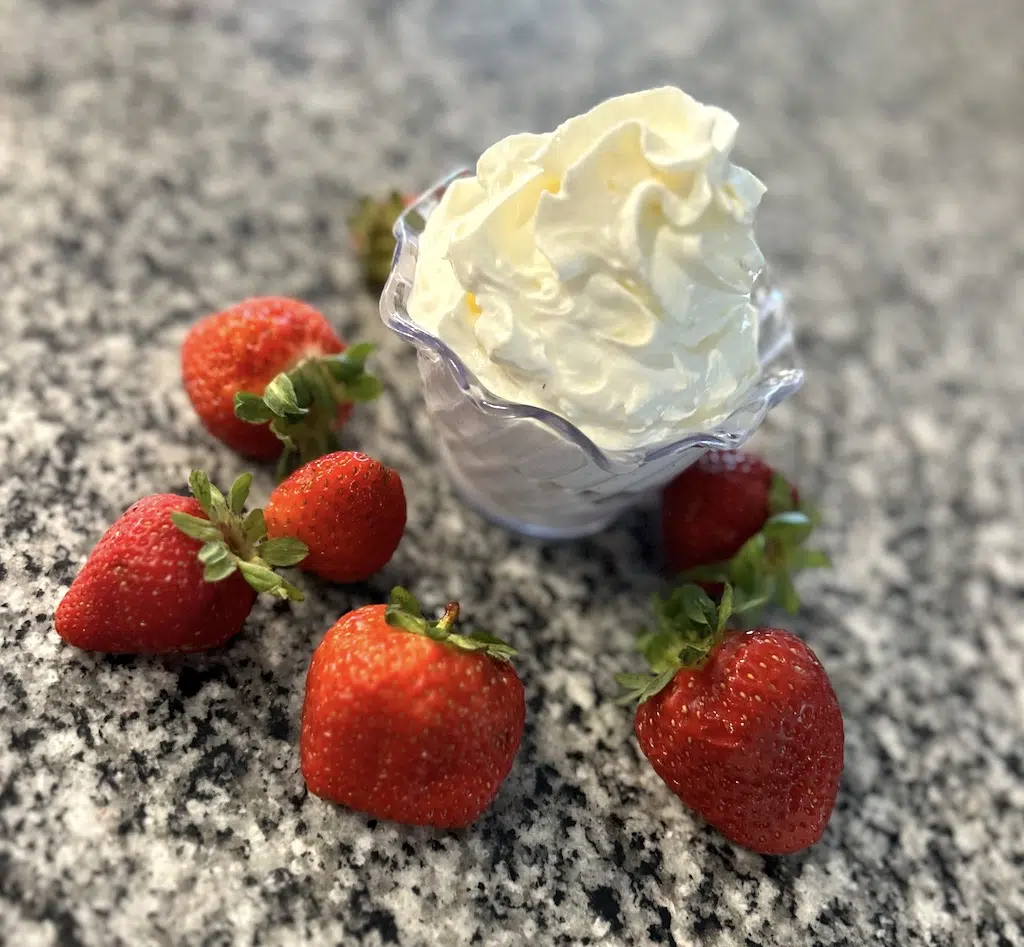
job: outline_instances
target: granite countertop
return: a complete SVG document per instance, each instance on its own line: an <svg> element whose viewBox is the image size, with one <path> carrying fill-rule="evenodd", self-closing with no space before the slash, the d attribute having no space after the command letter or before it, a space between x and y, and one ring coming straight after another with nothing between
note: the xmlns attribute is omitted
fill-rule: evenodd
<svg viewBox="0 0 1024 947"><path fill-rule="evenodd" d="M682 4L675 0L304 0L4 0L0 5L0 525L0 943L14 947L329 945L932 945L1010 947L1024 943L1024 538L1024 229L1021 225L1024 115L1019 102L1020 8L1011 0L965 5L954 0L774 0L757 4ZM594 540L547 546L514 538L459 507L439 475L431 435L419 408L414 352L382 328L346 244L345 220L358 192L424 185L510 130L542 130L609 95L665 82L730 109L741 119L740 158L770 185L759 236L792 300L810 376L803 394L775 414L761 445L820 496L826 515L821 537L837 568L801 581L807 608L794 625L825 661L846 714L847 764L837 809L821 844L794 858L762 858L734 848L683 809L640 757L626 712L610 701L658 580L651 517L639 512ZM349 441L401 469L410 501L410 528L394 561L367 586L330 587L302 578L309 596L297 608L261 603L237 641L217 653L165 660L99 658L62 646L52 629L52 611L102 530L139 495L181 488L194 465L228 482L243 463L202 432L178 383L177 348L192 319L250 294L294 294L322 308L348 337L377 340L388 393L348 428ZM434 607L457 595L474 621L516 642L529 705L523 751L490 813L469 831L448 834L375 823L306 794L295 749L304 675L312 647L340 612L379 597L402 581ZM261 470L254 494L265 499L272 482Z"/></svg>

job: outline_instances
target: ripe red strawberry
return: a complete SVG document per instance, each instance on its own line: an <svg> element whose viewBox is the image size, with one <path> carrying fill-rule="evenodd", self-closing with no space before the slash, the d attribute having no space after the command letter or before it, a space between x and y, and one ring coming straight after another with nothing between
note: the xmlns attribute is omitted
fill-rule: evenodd
<svg viewBox="0 0 1024 947"><path fill-rule="evenodd" d="M141 498L106 531L54 613L56 632L69 644L89 650L116 653L158 653L195 651L218 647L240 631L259 591L268 591L282 598L301 599L302 593L271 570L271 565L293 565L305 552L303 545L290 539L267 541L259 509L242 517L251 477L247 473L236 481L227 500L198 470L189 479L194 498L165 493Z"/></svg>
<svg viewBox="0 0 1024 947"><path fill-rule="evenodd" d="M365 580L388 563L400 542L406 523L406 502L401 478L397 472L362 453L333 452L304 465L275 488L265 509L267 532L270 537L295 537L305 544L310 551L299 567L336 582L355 582Z"/></svg>
<svg viewBox="0 0 1024 947"><path fill-rule="evenodd" d="M700 582L711 595L720 595L724 581L732 582L746 598L760 597L777 602L793 613L798 609L799 601L791 576L802 569L828 566L829 558L822 552L802 547L815 526L813 515L800 508L798 491L759 457L734 450L709 451L665 487L662 509L662 539L666 566L671 573Z"/></svg>
<svg viewBox="0 0 1024 947"><path fill-rule="evenodd" d="M415 201L415 195L392 191L384 199L362 198L356 211L349 220L349 228L352 243L359 257L365 285L372 291L378 292L382 289L389 275L395 248L393 229L395 222L405 208Z"/></svg>
<svg viewBox="0 0 1024 947"><path fill-rule="evenodd" d="M733 632L725 628L732 602L731 586L725 587L720 611L699 587L690 585L677 590L661 612L672 616L642 642L656 676L621 675L619 681L630 691L627 700L640 699L633 724L640 747L658 774L679 798L734 843L763 854L788 854L804 849L820 839L834 807L843 764L844 734L840 707L826 673L809 647L789 632L775 627Z"/></svg>
<svg viewBox="0 0 1024 947"><path fill-rule="evenodd" d="M181 349L182 375L186 390L206 430L237 451L265 460L281 457L281 472L336 448L335 428L347 418L353 402L373 399L381 391L378 380L364 371L364 363L373 346L363 344L347 349L320 312L297 300L275 297L248 299L224 311L203 318L190 329Z"/></svg>
<svg viewBox="0 0 1024 947"><path fill-rule="evenodd" d="M346 614L329 630L313 655L307 678L301 730L301 769L309 790L317 796L379 818L409 824L449 828L462 827L474 821L492 801L511 768L521 740L525 714L524 687L508 660L516 651L496 638L479 632L466 636L451 631L460 609L451 603L438 623L425 621L414 598L402 588L394 589L389 606L371 605Z"/></svg>

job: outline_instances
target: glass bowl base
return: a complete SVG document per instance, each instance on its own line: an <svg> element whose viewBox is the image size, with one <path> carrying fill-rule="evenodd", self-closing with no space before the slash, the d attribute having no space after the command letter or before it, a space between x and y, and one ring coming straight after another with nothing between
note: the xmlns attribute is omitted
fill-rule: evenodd
<svg viewBox="0 0 1024 947"><path fill-rule="evenodd" d="M570 522L558 522L549 517L532 519L511 516L496 508L493 502L474 488L459 470L442 442L440 446L440 459L456 497L463 505L491 523L513 532L530 538L547 541L564 541L591 536L601 532L612 525L624 511L620 509L608 512L602 511L600 515L585 520L577 518Z"/></svg>

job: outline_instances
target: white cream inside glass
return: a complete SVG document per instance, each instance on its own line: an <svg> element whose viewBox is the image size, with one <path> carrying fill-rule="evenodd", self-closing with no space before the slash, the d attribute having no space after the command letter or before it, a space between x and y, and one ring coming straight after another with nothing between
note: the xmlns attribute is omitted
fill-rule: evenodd
<svg viewBox="0 0 1024 947"><path fill-rule="evenodd" d="M711 428L726 415L758 377L757 313L749 294L764 261L753 235L754 215L765 189L756 177L729 161L738 123L727 111L704 105L676 88L660 88L610 99L547 134L516 134L493 145L479 158L475 176L455 180L426 222L408 308L411 319L446 342L491 393L509 401L543 407L571 421L603 449L646 447Z"/></svg>

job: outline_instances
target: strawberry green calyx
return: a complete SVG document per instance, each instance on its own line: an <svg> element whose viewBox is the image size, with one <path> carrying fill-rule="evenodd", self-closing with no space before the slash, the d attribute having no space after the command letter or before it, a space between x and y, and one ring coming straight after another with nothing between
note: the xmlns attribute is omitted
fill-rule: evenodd
<svg viewBox="0 0 1024 947"><path fill-rule="evenodd" d="M651 667L652 674L625 673L615 676L623 691L617 702L621 704L641 703L661 691L681 668L697 669L705 662L710 654L729 632L728 625L732 617L758 608L764 604L763 600L747 598L726 583L720 601L717 605L699 585L685 584L676 587L667 598L655 597L653 603L656 621L654 631L643 630L636 645Z"/></svg>
<svg viewBox="0 0 1024 947"><path fill-rule="evenodd" d="M340 354L307 358L291 369L276 376L266 387L262 395L238 391L234 397L234 410L237 418L252 424L269 424L271 430L284 445L277 471L278 481L309 461L339 448L335 432L339 411L344 405L373 400L381 393L382 386L379 380L365 370L365 361L375 347L367 342L350 347Z"/></svg>
<svg viewBox="0 0 1024 947"><path fill-rule="evenodd" d="M440 619L436 621L429 621L423 618L419 604L413 595L401 587L396 587L392 590L385 614L385 621L392 626L468 652L482 652L494 659L507 661L517 654L517 650L500 639L486 632L474 631L467 635L457 634L452 630L460 611L458 603L449 603Z"/></svg>
<svg viewBox="0 0 1024 947"><path fill-rule="evenodd" d="M244 511L253 475L246 473L237 477L226 498L210 481L205 472L194 470L189 477L190 491L208 518L203 518L179 511L171 513L171 518L177 528L190 537L204 542L197 555L204 568L204 579L209 582L221 581L238 571L256 592L266 592L280 598L301 601L304 597L302 592L275 572L274 567L294 566L306 556L308 549L301 541L286 537L268 539L262 509Z"/></svg>
<svg viewBox="0 0 1024 947"><path fill-rule="evenodd" d="M399 191L393 191L382 199L364 197L348 222L352 241L360 260L365 285L372 291L379 292L383 287L389 275L395 250L394 224L406 206L407 201Z"/></svg>
<svg viewBox="0 0 1024 947"><path fill-rule="evenodd" d="M787 480L779 474L774 474L769 491L769 515L760 531L755 534L727 561L697 567L681 574L680 580L707 583L730 583L747 599L760 598L765 602L778 604L790 614L794 614L800 609L800 599L793 580L795 575L805 569L831 567L831 560L823 550L806 548L805 544L820 520L818 513L807 504L800 504L795 498L795 492ZM756 619L756 611L749 618Z"/></svg>

